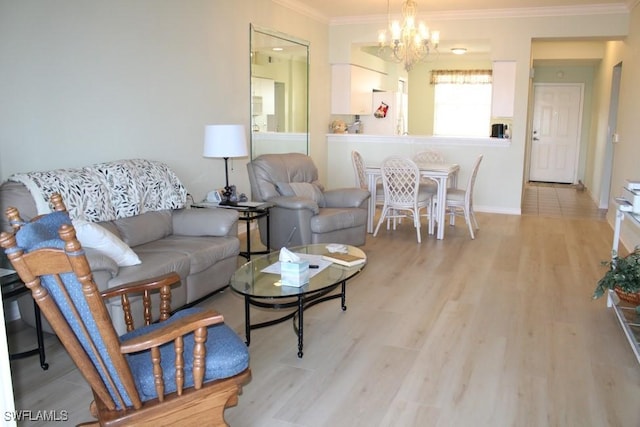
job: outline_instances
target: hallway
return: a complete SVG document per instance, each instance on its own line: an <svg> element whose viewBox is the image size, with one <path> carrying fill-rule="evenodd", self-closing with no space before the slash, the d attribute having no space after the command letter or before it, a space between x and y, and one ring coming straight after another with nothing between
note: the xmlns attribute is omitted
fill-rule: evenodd
<svg viewBox="0 0 640 427"><path fill-rule="evenodd" d="M586 218L604 220L606 216L607 210L597 208L595 202L591 200L587 192L578 190L575 185L532 182L528 182L525 187L522 206L522 215L533 215L555 217L563 217Z"/></svg>

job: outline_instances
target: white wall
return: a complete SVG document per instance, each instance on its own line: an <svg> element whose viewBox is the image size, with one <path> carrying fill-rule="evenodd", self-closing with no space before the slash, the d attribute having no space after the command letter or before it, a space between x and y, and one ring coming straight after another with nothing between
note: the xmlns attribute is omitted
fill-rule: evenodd
<svg viewBox="0 0 640 427"><path fill-rule="evenodd" d="M616 64L622 62L622 71L618 118L618 132L620 136L620 142L614 145L614 164L611 185L611 197L620 195L626 179L640 179L640 143L638 137L640 133L640 120L638 120L638 112L640 108L640 87L638 81L640 74L640 58L637 53L640 48L640 7L636 7L632 10L630 36L623 42L611 43L609 55L603 65L603 86L610 89L612 69ZM621 239L627 249L632 249L636 245L640 244L640 228L631 226L631 221L624 221L622 226ZM603 122L606 125L606 116L608 112L609 91L604 90L606 98L601 103ZM610 209L608 217L611 224L614 219L614 212ZM598 141L601 147L604 143L604 130L602 131L603 138Z"/></svg>
<svg viewBox="0 0 640 427"><path fill-rule="evenodd" d="M216 123L244 123L250 130L249 80L249 23L273 29L310 41L311 153L323 172L326 162L325 135L329 106L328 30L326 24L291 11L268 0L135 0L84 1L80 0L0 0L0 181L14 173L84 165L123 158L142 157L168 162L196 199L202 198L209 188L224 186L224 160L202 158L204 125ZM249 159L231 160L230 181L238 186L238 191L250 193L245 164Z"/></svg>

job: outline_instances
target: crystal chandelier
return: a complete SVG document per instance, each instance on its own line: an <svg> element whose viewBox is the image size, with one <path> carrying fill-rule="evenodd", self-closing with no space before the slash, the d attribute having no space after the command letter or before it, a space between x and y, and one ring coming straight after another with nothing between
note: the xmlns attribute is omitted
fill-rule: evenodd
<svg viewBox="0 0 640 427"><path fill-rule="evenodd" d="M388 1L388 14L389 26L388 30L382 30L379 34L378 40L381 53L391 51L392 55L387 55L397 62L402 63L406 71L410 71L414 64L425 59L429 54L432 49L436 51L439 43L439 31L429 31L429 28L422 22L418 23L416 27L417 2L413 0L404 0L402 7L402 24L396 20L391 23L389 12L389 0ZM387 31L390 31L390 40L387 42Z"/></svg>

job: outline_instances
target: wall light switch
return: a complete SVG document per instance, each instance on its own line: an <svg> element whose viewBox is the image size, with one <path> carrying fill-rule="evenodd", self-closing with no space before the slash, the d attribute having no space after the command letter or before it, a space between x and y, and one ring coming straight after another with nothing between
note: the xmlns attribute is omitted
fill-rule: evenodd
<svg viewBox="0 0 640 427"><path fill-rule="evenodd" d="M612 143L619 143L620 141L619 134L617 133L613 133L612 136Z"/></svg>

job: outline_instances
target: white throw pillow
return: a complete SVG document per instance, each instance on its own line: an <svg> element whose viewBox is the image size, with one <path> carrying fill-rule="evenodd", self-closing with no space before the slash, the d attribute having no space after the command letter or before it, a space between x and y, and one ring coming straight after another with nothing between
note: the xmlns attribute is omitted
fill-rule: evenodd
<svg viewBox="0 0 640 427"><path fill-rule="evenodd" d="M111 258L121 267L136 265L141 264L141 260L133 250L118 237L100 225L82 220L75 219L72 222L75 229L77 238L83 247L92 248Z"/></svg>

